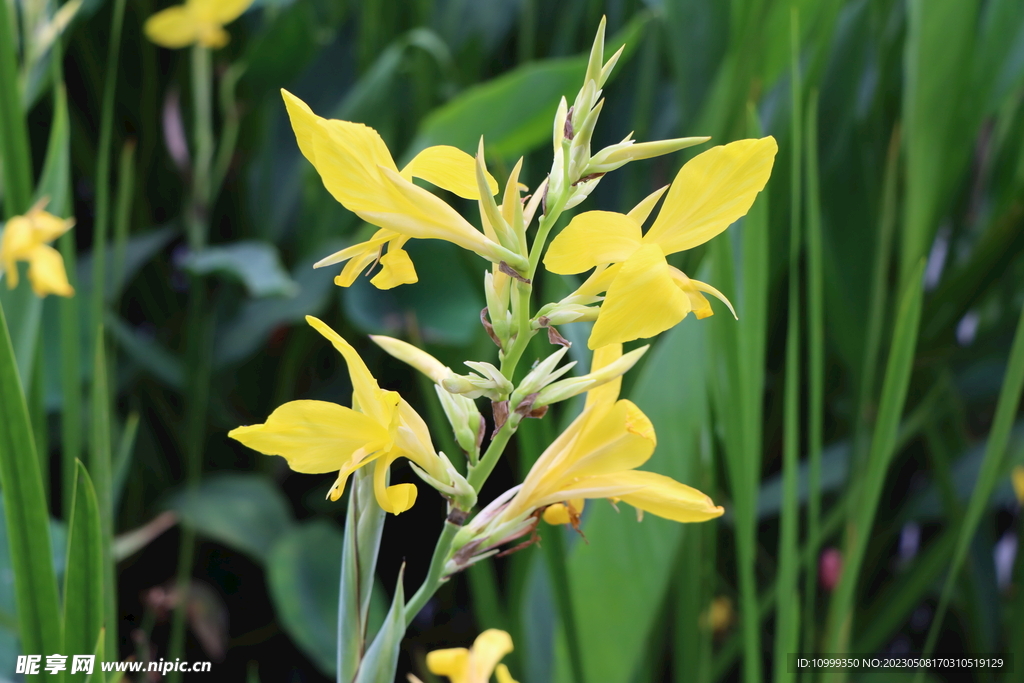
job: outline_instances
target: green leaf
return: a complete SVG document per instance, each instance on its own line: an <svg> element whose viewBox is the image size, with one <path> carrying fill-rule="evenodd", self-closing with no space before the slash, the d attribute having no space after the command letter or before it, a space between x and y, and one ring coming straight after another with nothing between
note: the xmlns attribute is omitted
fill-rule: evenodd
<svg viewBox="0 0 1024 683"><path fill-rule="evenodd" d="M852 497L843 555L843 569L839 583L832 597L824 651L832 653L844 652L849 641L855 591L886 475L896 450L898 425L903 411L913 364L922 304L924 263L922 259L907 281L900 298L895 327L878 410L879 418L875 428L866 465L857 481L851 484Z"/></svg>
<svg viewBox="0 0 1024 683"><path fill-rule="evenodd" d="M1000 393L981 468L965 514L960 523L952 561L924 649L924 657L930 654L934 645L960 569L966 557L967 551L1002 469L1012 426L1019 406L1024 385L1024 310L1022 308L1010 353L1007 371Z"/></svg>
<svg viewBox="0 0 1024 683"><path fill-rule="evenodd" d="M277 487L261 475L237 473L233 474L216 474L206 477L194 490L186 488L171 497L166 507L174 511L185 525L193 527L196 531L230 547L245 553L257 561L267 562L277 542L293 530L292 516L287 502Z"/></svg>
<svg viewBox="0 0 1024 683"><path fill-rule="evenodd" d="M587 55L569 58L551 59L527 63L485 83L471 87L426 117L409 149L414 153L432 145L451 145L470 153L475 153L481 134L489 154L505 158L516 158L551 140L551 124L561 96L571 98L582 85L587 66ZM621 32L608 41L605 52L609 56L623 44L628 45L616 69L622 69L629 56L639 43L649 15L640 13Z"/></svg>
<svg viewBox="0 0 1024 683"><path fill-rule="evenodd" d="M53 567L48 515L28 412L2 307L0 305L0 402L4 407L4 419L0 420L0 488L4 493L3 500L12 568L14 572L17 609L23 652L58 652L60 648L60 622L56 578Z"/></svg>
<svg viewBox="0 0 1024 683"><path fill-rule="evenodd" d="M101 523L103 548L105 620L108 641L106 645L113 652L117 644L117 634L114 626L117 622L116 585L116 568L113 560L112 549L114 529L114 517L112 487L111 420L111 397L108 386L108 374L103 326L96 327L91 398L91 427L89 455L89 468L92 474Z"/></svg>
<svg viewBox="0 0 1024 683"><path fill-rule="evenodd" d="M336 657L338 618L337 612L343 538L336 526L325 520L315 520L298 528L283 536L271 549L267 562L268 579L271 597L282 626L305 654L327 675L333 675L336 665Z"/></svg>
<svg viewBox="0 0 1024 683"><path fill-rule="evenodd" d="M180 389L184 387L184 367L180 358L168 351L155 340L144 337L126 324L114 312L108 312L105 319L106 325L118 347L135 363L171 388Z"/></svg>
<svg viewBox="0 0 1024 683"><path fill-rule="evenodd" d="M647 637L668 595L670 583L677 579L672 574L684 526L649 514L639 523L633 510L624 507L619 513L606 501L593 501L586 509L582 527L588 542L576 541L569 554L568 565L586 680L607 683L627 683L647 653ZM646 468L696 486L695 474L701 431L707 419L703 364L690 362L705 353L704 326L690 318L663 336L638 379L631 397L655 425L659 446ZM568 671L565 648L556 648L556 671Z"/></svg>
<svg viewBox="0 0 1024 683"><path fill-rule="evenodd" d="M368 619L377 561L385 517L385 513L376 500L373 490L373 472L368 468L360 468L355 472L351 482L342 555L338 624L337 667L339 679L346 682L352 681L359 670L368 634Z"/></svg>
<svg viewBox="0 0 1024 683"><path fill-rule="evenodd" d="M405 600L403 586L404 564L399 572L390 609L380 629L368 649L353 683L391 683L395 681L399 654L406 627Z"/></svg>
<svg viewBox="0 0 1024 683"><path fill-rule="evenodd" d="M63 652L69 656L88 652L102 631L104 623L104 547L97 496L88 473L81 461L77 461L74 495L69 520L67 554L67 568L65 572L63 626ZM64 677L65 681L84 681L86 676L81 672L70 674L70 666Z"/></svg>
<svg viewBox="0 0 1024 683"><path fill-rule="evenodd" d="M182 268L196 275L224 274L242 283L251 297L257 298L273 296L293 297L298 291L298 287L281 263L277 248L269 242L249 240L207 247L201 251L189 254L182 262Z"/></svg>
<svg viewBox="0 0 1024 683"><path fill-rule="evenodd" d="M903 107L906 159L906 194L900 268L902 286L919 259L926 255L940 219L952 200L952 190L969 160L972 140L981 121L979 112L986 102L968 89L970 69L963 67L971 62L974 51L978 4L956 0L911 0L908 4L908 28L904 57Z"/></svg>

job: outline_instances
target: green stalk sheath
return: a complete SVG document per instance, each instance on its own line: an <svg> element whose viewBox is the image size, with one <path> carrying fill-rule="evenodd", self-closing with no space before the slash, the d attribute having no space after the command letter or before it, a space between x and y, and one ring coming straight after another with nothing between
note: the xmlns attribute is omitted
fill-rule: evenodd
<svg viewBox="0 0 1024 683"><path fill-rule="evenodd" d="M923 656L927 657L933 650L960 569L966 557L969 546L1002 470L1010 434L1024 388L1024 309L1022 309L1012 344L1005 377L1000 393L980 472L961 524L951 564L923 651ZM916 678L921 679L921 671Z"/></svg>
<svg viewBox="0 0 1024 683"><path fill-rule="evenodd" d="M801 247L800 214L801 204L801 91L799 65L799 29L797 8L793 8L791 14L791 196L788 315L784 399L783 489L778 556L776 635L774 653L774 681L794 681L795 675L789 671L787 654L797 651L799 616L798 573L799 569L797 556L799 511L797 476L799 455L800 317L800 291L799 262Z"/></svg>

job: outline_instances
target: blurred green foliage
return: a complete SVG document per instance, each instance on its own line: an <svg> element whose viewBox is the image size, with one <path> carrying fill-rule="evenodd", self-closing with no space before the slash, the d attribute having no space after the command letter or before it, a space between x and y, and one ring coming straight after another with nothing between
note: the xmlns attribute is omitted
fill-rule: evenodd
<svg viewBox="0 0 1024 683"><path fill-rule="evenodd" d="M117 566L116 621L105 646L140 658L169 651L168 608L190 604L186 659L213 659L222 680L277 680L332 678L344 503L324 502L329 478L299 475L226 439L229 428L259 421L286 399L348 400L344 371L301 318L320 315L356 345L387 388L398 389L427 416L436 397L361 336L382 332L416 341L448 365L494 353L479 323L481 262L443 242L417 242L409 249L421 272L419 284L381 292L362 281L343 291L311 263L370 231L330 197L295 143L277 90L294 91L319 113L373 125L401 160L434 143L474 150L482 133L499 183L524 155L524 182L535 188L548 164L550 123L559 96L576 92L597 21L607 14L611 47L629 46L610 85L596 143L712 134L715 144L762 133L776 136L781 148L771 182L749 216L706 247L673 257L690 274L708 271L741 315L685 322L657 342L625 389L656 424L657 469L710 493L729 512L718 522L683 527L593 504L582 522L586 540L548 527L543 543L451 580L410 629L398 670L423 677L425 651L471 641L483 628L506 627L517 645L509 666L523 683L573 682L573 655L589 683L744 680L771 678L777 637L802 652L920 652L932 628L937 653L1024 652L1023 524L1008 476L1024 459L1018 415L1020 343L1009 354L1024 295L1024 5L1019 0L412 0L259 0L230 30L232 41L213 56L214 124L224 152L214 160L207 249L196 250L187 239L195 107L188 52L161 50L143 38L141 23L164 3L84 0L71 17L56 2L13 0L0 10L0 153L5 218L22 212L40 195L78 224L61 245L77 297L39 301L25 288L0 291L10 343L0 346L0 456L8 530L0 557L0 680L11 677L17 652L56 651L61 627L55 586L66 556L89 558L170 508L188 531L159 534ZM424 498L412 511L387 521L371 613L372 629L381 623L404 557L407 587L423 578L442 503ZM672 178L683 157L637 162L606 177L588 208L625 210ZM522 445L484 491L484 500L516 482L569 413L524 425ZM818 571L822 549L840 550L845 568L838 584ZM89 610L116 608L64 601L64 614L94 625ZM95 568L66 582L112 581L113 568ZM569 288L567 279L548 275L539 286L552 296ZM191 452L201 455L201 479L186 487ZM219 598L178 582L179 567ZM12 584L11 570L39 586Z"/></svg>

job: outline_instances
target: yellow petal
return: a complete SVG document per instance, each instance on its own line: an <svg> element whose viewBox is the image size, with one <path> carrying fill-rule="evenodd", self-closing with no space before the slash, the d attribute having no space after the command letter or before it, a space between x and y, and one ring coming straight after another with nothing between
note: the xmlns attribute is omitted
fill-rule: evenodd
<svg viewBox="0 0 1024 683"><path fill-rule="evenodd" d="M713 148L699 155L683 166L673 182L659 214L652 227L644 237L644 242L662 245L665 255L695 247L713 238L746 213L769 179L777 149L776 141L770 136L758 140L748 139Z"/></svg>
<svg viewBox="0 0 1024 683"><path fill-rule="evenodd" d="M384 290L390 289L403 284L413 284L419 280L413 263L407 252L399 246L395 246L400 242L405 242L405 238L391 242L387 252L381 259L382 270L371 279L371 283L379 289Z"/></svg>
<svg viewBox="0 0 1024 683"><path fill-rule="evenodd" d="M476 179L475 161L472 156L454 147L442 145L429 147L421 151L403 168L401 175L408 180L417 177L422 179L466 199L478 200L480 196ZM498 192L498 183L488 172L487 181L492 196Z"/></svg>
<svg viewBox="0 0 1024 683"><path fill-rule="evenodd" d="M157 13L147 19L144 25L144 31L148 39L152 42L163 47L174 49L185 47L196 42L199 37L199 26L190 12L182 5L170 7Z"/></svg>
<svg viewBox="0 0 1024 683"><path fill-rule="evenodd" d="M474 676L472 680L484 682L488 681L495 668L504 656L513 650L513 644L510 636L507 632L497 629L488 629L482 633L475 639L471 651L472 668Z"/></svg>
<svg viewBox="0 0 1024 683"><path fill-rule="evenodd" d="M222 25L225 25L232 22L243 14L252 4L254 0L198 0L210 6L211 18Z"/></svg>
<svg viewBox="0 0 1024 683"><path fill-rule="evenodd" d="M428 653L426 659L427 666L431 673L448 677L452 683L470 683L469 674L469 651L465 648L451 648L447 649L437 650Z"/></svg>
<svg viewBox="0 0 1024 683"><path fill-rule="evenodd" d="M9 290L15 288L19 281L19 275L17 261L26 260L37 244L34 238L31 223L25 216L16 216L8 220L0 237L0 264L5 272Z"/></svg>
<svg viewBox="0 0 1024 683"><path fill-rule="evenodd" d="M451 242L463 248L477 253L486 258L491 258L490 241L450 206L434 194L404 179L395 171L381 167L383 181L387 189L387 200L380 203L380 208L353 209L368 222L413 238L424 239L439 239Z"/></svg>
<svg viewBox="0 0 1024 683"><path fill-rule="evenodd" d="M498 683L517 683L512 677L507 667L503 664L499 664L496 669L495 674Z"/></svg>
<svg viewBox="0 0 1024 683"><path fill-rule="evenodd" d="M639 224L643 226L658 201L668 188L670 187L666 185L650 194L635 206L627 215Z"/></svg>
<svg viewBox="0 0 1024 683"><path fill-rule="evenodd" d="M343 406L323 401L301 400L286 403L274 410L263 424L239 427L229 432L228 436L261 453L284 456L292 470L305 473L326 473L338 470L352 459L354 453L366 447L378 448L388 440L389 436L386 430L368 416Z"/></svg>
<svg viewBox="0 0 1024 683"><path fill-rule="evenodd" d="M391 424L393 414L397 408L400 398L395 392L382 391L356 350L333 330L322 321L312 316L306 316L306 321L332 344L346 360L353 388L354 398L358 405L358 410L370 416L380 425L386 427Z"/></svg>
<svg viewBox="0 0 1024 683"><path fill-rule="evenodd" d="M28 217L31 223L34 237L37 241L49 243L56 239L72 228L75 222L74 219L63 219L42 210L31 211Z"/></svg>
<svg viewBox="0 0 1024 683"><path fill-rule="evenodd" d="M617 399L621 388L621 375L587 392L585 406L587 407L598 404L612 405ZM591 365L591 374L615 361L622 356L622 343L615 343L606 345L594 350Z"/></svg>
<svg viewBox="0 0 1024 683"><path fill-rule="evenodd" d="M640 490L621 496L622 501L637 508L664 518L679 522L701 522L721 516L724 512L724 508L715 505L709 496L693 488L685 485L665 476L651 472L641 471L623 472L619 477L620 482L644 485Z"/></svg>
<svg viewBox="0 0 1024 683"><path fill-rule="evenodd" d="M371 340L373 341L391 356L411 366L438 384L450 373L449 369L438 360L426 352L415 346L404 341L390 337L379 335L370 335Z"/></svg>
<svg viewBox="0 0 1024 683"><path fill-rule="evenodd" d="M306 104L286 91L282 92L297 142L304 156L314 165L326 189L344 206L355 213L364 210L383 211L390 207L390 198L381 178L379 168L383 167L398 171L385 144L375 130L361 124L337 120L327 120L315 115Z"/></svg>
<svg viewBox="0 0 1024 683"><path fill-rule="evenodd" d="M588 342L589 348L594 349L610 344L650 337L671 328L682 320L690 309L687 297L675 284L661 248L655 245L644 245L624 263L608 289L606 297Z"/></svg>
<svg viewBox="0 0 1024 683"><path fill-rule="evenodd" d="M40 245L35 247L29 255L29 266L28 277L37 296L43 297L52 294L68 297L74 295L74 290L69 283L67 277L62 256L59 252L47 245Z"/></svg>
<svg viewBox="0 0 1024 683"><path fill-rule="evenodd" d="M591 477L634 469L650 459L656 445L656 439L653 427L646 415L634 404L627 400L619 400L609 411L596 411L572 449L572 455L564 465L562 476L568 479Z"/></svg>
<svg viewBox="0 0 1024 683"><path fill-rule="evenodd" d="M543 520L550 525L564 525L572 523L573 515L578 516L584 510L585 498L577 498L565 503L556 503L551 505L546 508L542 516ZM570 514L570 507L572 510Z"/></svg>
<svg viewBox="0 0 1024 683"><path fill-rule="evenodd" d="M561 274L573 274L583 272L598 265L626 261L641 245L641 225L624 214L602 211L589 211L576 216L552 242L544 258L545 267L551 272Z"/></svg>
<svg viewBox="0 0 1024 683"><path fill-rule="evenodd" d="M1019 505L1024 505L1024 466L1018 465L1013 468L1011 475L1011 480L1013 489Z"/></svg>
<svg viewBox="0 0 1024 683"><path fill-rule="evenodd" d="M714 287L706 283L695 280L691 280L692 285L699 291L713 295L727 305L734 318L738 320L738 317L733 306L727 297Z"/></svg>

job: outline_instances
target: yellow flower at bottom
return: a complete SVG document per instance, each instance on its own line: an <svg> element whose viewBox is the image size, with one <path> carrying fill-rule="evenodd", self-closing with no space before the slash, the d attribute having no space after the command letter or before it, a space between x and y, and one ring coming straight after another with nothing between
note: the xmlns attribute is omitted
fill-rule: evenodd
<svg viewBox="0 0 1024 683"><path fill-rule="evenodd" d="M684 165L673 181L658 216L645 235L641 228L665 189L653 193L627 214L593 210L577 215L553 241L544 258L545 268L556 274L576 274L597 267L593 274L570 298L592 299L602 292L607 292L588 344L591 349L653 336L678 324L691 310L699 319L713 313L703 294L707 293L729 303L714 287L692 279L667 263L666 256L704 244L745 214L769 179L778 147L772 136L756 140L742 140L708 150Z"/></svg>
<svg viewBox="0 0 1024 683"><path fill-rule="evenodd" d="M61 219L43 210L45 200L34 206L23 216L16 216L7 221L0 242L0 272L4 272L9 290L15 288L19 282L18 261L25 261L29 263L28 277L37 296L43 297L52 294L69 297L75 293L68 281L62 255L48 244L74 226L74 219Z"/></svg>
<svg viewBox="0 0 1024 683"><path fill-rule="evenodd" d="M338 471L337 480L328 494L331 500L337 500L343 492L348 476L360 467L374 462L374 496L385 511L398 514L410 508L416 500L417 490L414 484L387 485L387 473L391 464L399 457L407 458L425 473L443 485L452 485L452 479L446 463L434 450L426 423L397 392L382 390L354 348L323 322L308 315L306 321L331 342L346 360L353 388L353 408L317 400L300 400L287 403L274 410L264 424L239 427L228 433L230 437L264 454L284 456L292 470L305 473L323 473Z"/></svg>
<svg viewBox="0 0 1024 683"><path fill-rule="evenodd" d="M586 498L606 498L624 502L638 509L678 522L694 522L705 521L722 515L724 510L703 493L663 475L636 469L650 458L656 446L654 427L640 409L630 401L618 399L621 377L588 392L584 411L544 452L531 469L519 490L493 523L496 537L539 509L553 509L544 518L550 523L576 523ZM592 373L621 357L621 344L602 347L594 355Z"/></svg>
<svg viewBox="0 0 1024 683"><path fill-rule="evenodd" d="M163 47L174 49L186 47L195 43L208 48L220 48L228 43L230 37L223 27L238 18L252 4L253 0L187 0L184 4L167 8L149 17L144 25L144 32L150 41Z"/></svg>
<svg viewBox="0 0 1024 683"><path fill-rule="evenodd" d="M512 640L507 632L496 629L489 629L478 636L470 649L462 648L453 648L433 651L427 654L427 666L431 673L448 677L451 683L489 683L493 671L499 683L515 683L505 665L499 663L504 656L513 650Z"/></svg>

